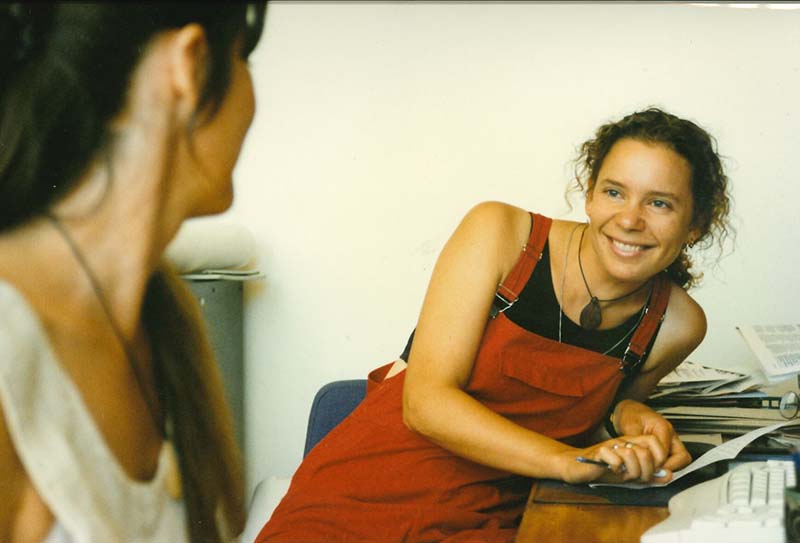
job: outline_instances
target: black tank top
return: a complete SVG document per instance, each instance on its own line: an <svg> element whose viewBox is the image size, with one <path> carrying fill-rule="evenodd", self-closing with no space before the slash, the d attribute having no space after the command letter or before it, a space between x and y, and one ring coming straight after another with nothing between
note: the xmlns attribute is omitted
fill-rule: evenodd
<svg viewBox="0 0 800 543"><path fill-rule="evenodd" d="M544 245L541 259L534 269L528 281L521 292L516 303L504 311L507 318L524 329L551 340L558 341L559 327L559 305L553 286L550 263L549 242ZM650 302L649 297L644 307L615 328L603 330L586 330L570 320L566 315L561 315L561 342L617 358L622 358L638 323ZM400 358L407 362L413 340L413 331ZM639 367L644 364L659 330L653 335Z"/></svg>

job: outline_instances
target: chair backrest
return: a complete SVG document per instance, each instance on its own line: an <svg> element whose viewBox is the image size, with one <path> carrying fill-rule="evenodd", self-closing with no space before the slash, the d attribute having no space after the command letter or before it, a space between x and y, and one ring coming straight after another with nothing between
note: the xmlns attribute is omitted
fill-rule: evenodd
<svg viewBox="0 0 800 543"><path fill-rule="evenodd" d="M311 449L358 406L366 394L366 379L356 379L334 381L323 386L316 394L312 404L309 416L304 452L304 456L308 454Z"/></svg>

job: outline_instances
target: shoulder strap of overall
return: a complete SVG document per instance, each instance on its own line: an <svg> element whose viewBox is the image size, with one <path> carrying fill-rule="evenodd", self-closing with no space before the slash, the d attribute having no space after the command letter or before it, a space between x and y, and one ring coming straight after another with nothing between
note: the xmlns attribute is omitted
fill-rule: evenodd
<svg viewBox="0 0 800 543"><path fill-rule="evenodd" d="M547 241L552 219L535 213L531 213L531 231L527 243L523 246L520 256L512 270L498 288L496 292L492 308L491 315L493 317L511 307L518 299L520 293L529 279L536 265L541 258L544 246Z"/></svg>
<svg viewBox="0 0 800 543"><path fill-rule="evenodd" d="M672 283L666 274L660 273L654 279L653 291L643 318L633 335L620 364L620 369L627 374L632 373L641 363L645 356L646 350L664 317L670 296Z"/></svg>

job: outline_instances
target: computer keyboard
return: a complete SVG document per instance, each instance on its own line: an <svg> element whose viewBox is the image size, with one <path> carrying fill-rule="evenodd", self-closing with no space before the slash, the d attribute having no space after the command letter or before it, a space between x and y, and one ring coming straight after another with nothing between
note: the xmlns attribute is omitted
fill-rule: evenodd
<svg viewBox="0 0 800 543"><path fill-rule="evenodd" d="M784 488L796 485L794 462L781 460L769 460L761 462L749 462L737 465L721 476L686 489L671 498L668 505L670 516L644 533L640 543L784 543Z"/></svg>

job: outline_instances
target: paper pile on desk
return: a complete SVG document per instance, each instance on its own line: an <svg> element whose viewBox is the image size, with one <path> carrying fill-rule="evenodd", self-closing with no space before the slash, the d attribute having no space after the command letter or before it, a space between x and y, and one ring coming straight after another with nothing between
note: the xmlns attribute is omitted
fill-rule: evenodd
<svg viewBox="0 0 800 543"><path fill-rule="evenodd" d="M686 360L659 383L655 392L646 402L671 422L679 434L710 434L743 435L755 429L784 420L777 408L779 399L756 389L765 383L761 376L749 376L707 367Z"/></svg>
<svg viewBox="0 0 800 543"><path fill-rule="evenodd" d="M777 409L765 407L759 408L748 408L701 406L670 406L656 409L657 411L670 421L675 429L679 434L716 433L735 435L742 435L754 429L785 420Z"/></svg>
<svg viewBox="0 0 800 543"><path fill-rule="evenodd" d="M694 399L698 397L721 396L733 394L740 394L754 390L764 382L757 376L751 376L729 371L719 370L686 360L659 382L654 393L650 395L651 399L669 397L677 402L684 399Z"/></svg>

